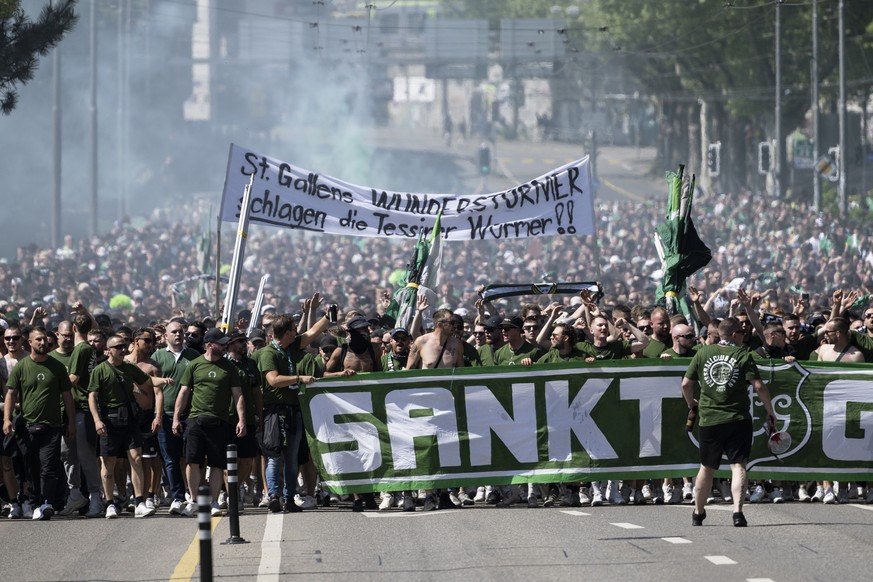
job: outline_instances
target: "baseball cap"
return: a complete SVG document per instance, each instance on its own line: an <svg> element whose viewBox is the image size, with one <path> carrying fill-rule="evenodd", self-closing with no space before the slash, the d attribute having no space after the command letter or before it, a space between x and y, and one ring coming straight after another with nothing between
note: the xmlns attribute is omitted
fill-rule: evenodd
<svg viewBox="0 0 873 582"><path fill-rule="evenodd" d="M408 336L410 335L407 329L402 327L398 327L393 329L390 331L390 337L396 337L394 336L400 333L404 334Z"/></svg>
<svg viewBox="0 0 873 582"><path fill-rule="evenodd" d="M486 328L495 328L499 326L503 322L503 318L498 315L494 315L486 320L484 324Z"/></svg>
<svg viewBox="0 0 873 582"><path fill-rule="evenodd" d="M369 322L365 317L361 316L355 316L349 320L346 324L347 329L353 330L368 329L369 327Z"/></svg>
<svg viewBox="0 0 873 582"><path fill-rule="evenodd" d="M225 345L231 341L231 338L227 336L217 328L212 328L205 333L204 339L204 343L215 343L221 345Z"/></svg>
<svg viewBox="0 0 873 582"><path fill-rule="evenodd" d="M499 325L499 327L504 328L512 328L521 329L523 326L523 319L517 315L513 315L503 320Z"/></svg>
<svg viewBox="0 0 873 582"><path fill-rule="evenodd" d="M266 336L265 332L261 329L257 328L252 330L248 337L249 341L253 343L259 341L266 342Z"/></svg>

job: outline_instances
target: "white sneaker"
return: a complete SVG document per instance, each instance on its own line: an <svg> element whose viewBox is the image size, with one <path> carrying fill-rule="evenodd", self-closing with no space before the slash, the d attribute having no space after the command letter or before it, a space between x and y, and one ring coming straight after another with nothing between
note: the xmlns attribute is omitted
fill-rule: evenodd
<svg viewBox="0 0 873 582"><path fill-rule="evenodd" d="M53 507L49 504L45 503L34 510L32 520L46 520L44 521L50 520L54 513Z"/></svg>
<svg viewBox="0 0 873 582"><path fill-rule="evenodd" d="M450 492L449 493L449 499L452 504L456 507L460 507L462 505L462 501L456 491L452 491Z"/></svg>
<svg viewBox="0 0 873 582"><path fill-rule="evenodd" d="M22 510L22 517L25 519L33 519L33 509L31 504L27 499L21 504Z"/></svg>
<svg viewBox="0 0 873 582"><path fill-rule="evenodd" d="M749 499L750 503L758 503L765 497L766 493L762 485L756 486Z"/></svg>
<svg viewBox="0 0 873 582"><path fill-rule="evenodd" d="M392 494L388 493L382 493L381 501L378 508L381 512L389 509L393 506L393 498ZM296 503L296 497L295 500Z"/></svg>
<svg viewBox="0 0 873 582"><path fill-rule="evenodd" d="M228 496L226 492L224 491L220 491L218 498L218 507L221 509L227 509L227 504Z"/></svg>
<svg viewBox="0 0 873 582"><path fill-rule="evenodd" d="M169 515L178 515L182 514L183 506L183 502L179 500L175 499L170 503L169 510Z"/></svg>
<svg viewBox="0 0 873 582"><path fill-rule="evenodd" d="M460 502L462 506L469 506L474 504L474 500L465 492L460 492L457 497Z"/></svg>
<svg viewBox="0 0 873 582"><path fill-rule="evenodd" d="M642 487L642 497L645 501L649 501L653 499L653 494L651 486L647 484Z"/></svg>
<svg viewBox="0 0 873 582"><path fill-rule="evenodd" d="M863 500L865 496L864 495L864 487L860 485L859 484L856 488L856 494L854 498L859 500Z"/></svg>
<svg viewBox="0 0 873 582"><path fill-rule="evenodd" d="M726 481L722 481L719 485L719 488L721 493L722 501L725 503L732 503L732 495L730 483Z"/></svg>
<svg viewBox="0 0 873 582"><path fill-rule="evenodd" d="M599 489L594 491L591 497L591 501L590 505L593 507L598 507L603 505L603 496Z"/></svg>
<svg viewBox="0 0 873 582"><path fill-rule="evenodd" d="M824 497L825 492L824 491L822 487L817 487L816 491L812 497L811 500L813 502L822 502Z"/></svg>
<svg viewBox="0 0 873 582"><path fill-rule="evenodd" d="M833 491L832 487L828 487L828 488L824 490L824 494L822 500L824 504L837 504L837 498Z"/></svg>
<svg viewBox="0 0 873 582"><path fill-rule="evenodd" d="M10 510L8 516L9 519L21 519L23 515L22 506L18 503L12 502Z"/></svg>
<svg viewBox="0 0 873 582"><path fill-rule="evenodd" d="M78 489L72 489L66 504L59 514L59 515L64 516L72 515L88 505L88 499L86 499Z"/></svg>
<svg viewBox="0 0 873 582"><path fill-rule="evenodd" d="M805 502L810 502L811 499L805 486L800 486L798 490L798 501Z"/></svg>
<svg viewBox="0 0 873 582"><path fill-rule="evenodd" d="M156 511L157 507L157 505L154 498L148 497L147 497L144 502L145 505L147 509L154 510Z"/></svg>
<svg viewBox="0 0 873 582"><path fill-rule="evenodd" d="M197 506L192 502L187 502L181 507L180 514L186 517L193 517L197 515Z"/></svg>
<svg viewBox="0 0 873 582"><path fill-rule="evenodd" d="M154 507L148 507L145 502L141 502L136 505L134 513L134 518L141 518L148 517L154 515L156 511Z"/></svg>
<svg viewBox="0 0 873 582"><path fill-rule="evenodd" d="M92 493L90 497L89 507L88 511L85 515L86 518L96 518L102 516L104 513L103 503L101 497L97 494Z"/></svg>
<svg viewBox="0 0 873 582"><path fill-rule="evenodd" d="M581 505L589 505L591 501L591 497L589 496L589 492L588 488L584 487L580 487L579 494L579 500Z"/></svg>
<svg viewBox="0 0 873 582"><path fill-rule="evenodd" d="M210 513L212 517L220 517L222 514L222 510L218 502L214 501L212 501L210 509Z"/></svg>
<svg viewBox="0 0 873 582"><path fill-rule="evenodd" d="M621 493L620 489L614 481L610 481L608 487L608 500L611 505L623 505L627 503L624 497Z"/></svg>
<svg viewBox="0 0 873 582"><path fill-rule="evenodd" d="M684 500L691 500L693 496L693 487L691 483L685 483L682 488L682 495Z"/></svg>
<svg viewBox="0 0 873 582"><path fill-rule="evenodd" d="M402 499L403 506L402 508L404 512L415 512L415 503L414 499L410 496L404 495Z"/></svg>
<svg viewBox="0 0 873 582"><path fill-rule="evenodd" d="M474 503L483 503L486 499L486 492L484 486L479 486L477 490L476 494L473 499Z"/></svg>
<svg viewBox="0 0 873 582"><path fill-rule="evenodd" d="M781 488L775 487L772 490L769 495L769 499L775 504L780 504L784 502L783 494Z"/></svg>
<svg viewBox="0 0 873 582"><path fill-rule="evenodd" d="M118 513L115 504L110 502L106 507L105 514L105 519L118 519Z"/></svg>

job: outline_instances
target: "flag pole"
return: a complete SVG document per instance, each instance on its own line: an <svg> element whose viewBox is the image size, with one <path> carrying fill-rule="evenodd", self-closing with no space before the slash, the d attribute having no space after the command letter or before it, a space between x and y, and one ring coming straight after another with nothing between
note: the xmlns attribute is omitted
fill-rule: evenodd
<svg viewBox="0 0 873 582"><path fill-rule="evenodd" d="M221 254L221 226L222 222L221 211L217 217L216 249L215 260L215 305L213 313L217 315L220 311L220 289L221 285L220 276Z"/></svg>
<svg viewBox="0 0 873 582"><path fill-rule="evenodd" d="M264 291L266 283L270 276L269 274L264 274L261 279L255 301L252 310L252 314L248 328L245 335L250 335L253 330L257 328L260 320L261 310L263 302Z"/></svg>
<svg viewBox="0 0 873 582"><path fill-rule="evenodd" d="M245 189L240 209L240 214L234 251L226 294L224 307L219 329L227 333L230 329L240 281L243 260L248 233L251 193L254 177L253 173Z"/></svg>

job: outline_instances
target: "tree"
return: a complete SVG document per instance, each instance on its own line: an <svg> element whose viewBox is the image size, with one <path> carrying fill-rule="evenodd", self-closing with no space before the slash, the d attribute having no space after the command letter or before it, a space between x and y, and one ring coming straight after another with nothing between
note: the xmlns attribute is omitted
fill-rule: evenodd
<svg viewBox="0 0 873 582"><path fill-rule="evenodd" d="M38 57L47 55L74 26L78 18L74 11L76 0L60 0L44 6L35 22L31 21L20 7L20 0L0 0L0 110L5 115L10 114L16 106L18 97L16 87L32 79L38 64Z"/></svg>

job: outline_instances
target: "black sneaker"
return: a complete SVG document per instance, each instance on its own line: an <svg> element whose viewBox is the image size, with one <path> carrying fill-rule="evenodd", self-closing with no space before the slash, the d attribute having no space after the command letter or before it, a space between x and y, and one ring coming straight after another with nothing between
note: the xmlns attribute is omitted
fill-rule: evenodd
<svg viewBox="0 0 873 582"><path fill-rule="evenodd" d="M268 508L272 513L278 513L282 511L282 506L278 495L271 495L269 499Z"/></svg>
<svg viewBox="0 0 873 582"><path fill-rule="evenodd" d="M733 515L733 523L734 527L745 527L748 525L745 517L742 512L734 512Z"/></svg>
<svg viewBox="0 0 873 582"><path fill-rule="evenodd" d="M501 501L501 496L496 491L492 490L487 496L486 500L486 504L491 505L495 505Z"/></svg>
<svg viewBox="0 0 873 582"><path fill-rule="evenodd" d="M352 508L352 512L363 512L364 510L364 500L360 498L353 500Z"/></svg>
<svg viewBox="0 0 873 582"><path fill-rule="evenodd" d="M301 512L304 510L296 504L292 498L285 501L284 507L284 512L287 513Z"/></svg>
<svg viewBox="0 0 873 582"><path fill-rule="evenodd" d="M700 515L693 510L692 515L692 526L702 526L705 519L707 516L705 509Z"/></svg>
<svg viewBox="0 0 873 582"><path fill-rule="evenodd" d="M363 495L363 499L366 509L371 510L378 510L378 504L376 503L375 494L371 493L367 493Z"/></svg>

